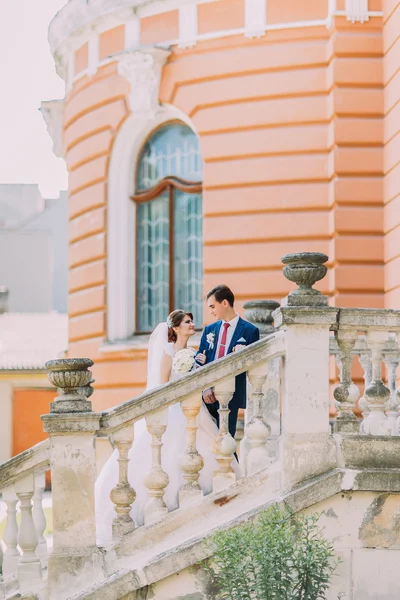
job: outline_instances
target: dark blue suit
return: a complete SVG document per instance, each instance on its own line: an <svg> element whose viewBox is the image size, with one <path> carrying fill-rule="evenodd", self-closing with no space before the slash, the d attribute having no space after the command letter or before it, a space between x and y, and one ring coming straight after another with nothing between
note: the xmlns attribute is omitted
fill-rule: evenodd
<svg viewBox="0 0 400 600"><path fill-rule="evenodd" d="M246 391L247 385L245 372L236 377L236 384L234 394L229 404L230 411L229 420L229 431L233 437L235 436L237 421L238 410L241 408L246 408ZM203 332L199 348L199 353L204 353L206 356L206 365L216 360L216 354L220 329L222 325L222 321L217 321L216 323L206 326ZM247 346L259 340L260 334L258 328L240 317L229 346L227 354L231 353L233 348L237 345L242 345ZM207 408L212 416L217 420L219 426L219 413L218 415L219 402L211 404L206 404ZM214 334L213 348L210 347L207 337L210 332ZM238 341L243 339L246 341Z"/></svg>

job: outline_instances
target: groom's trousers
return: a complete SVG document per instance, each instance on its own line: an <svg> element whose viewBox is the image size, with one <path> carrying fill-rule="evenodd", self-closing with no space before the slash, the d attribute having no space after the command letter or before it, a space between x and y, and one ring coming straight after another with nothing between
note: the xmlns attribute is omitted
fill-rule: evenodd
<svg viewBox="0 0 400 600"><path fill-rule="evenodd" d="M238 413L239 407L232 407L234 408L229 407L230 408L230 412L229 416L228 423L229 432L234 439L235 437L236 430L237 424ZM212 404L205 404L208 410L212 417L216 420L219 429L219 415L218 411L219 407L219 403L218 401Z"/></svg>

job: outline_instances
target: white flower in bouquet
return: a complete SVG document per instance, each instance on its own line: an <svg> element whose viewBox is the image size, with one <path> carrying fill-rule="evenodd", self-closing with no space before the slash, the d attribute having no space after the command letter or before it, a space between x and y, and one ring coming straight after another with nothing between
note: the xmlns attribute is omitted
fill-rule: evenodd
<svg viewBox="0 0 400 600"><path fill-rule="evenodd" d="M175 353L173 360L172 367L174 371L183 375L191 371L194 365L195 361L193 352L189 349L182 349Z"/></svg>

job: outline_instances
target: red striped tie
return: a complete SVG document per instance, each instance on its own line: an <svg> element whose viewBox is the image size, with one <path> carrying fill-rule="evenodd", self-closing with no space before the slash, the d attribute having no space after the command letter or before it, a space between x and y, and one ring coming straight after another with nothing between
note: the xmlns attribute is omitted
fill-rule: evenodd
<svg viewBox="0 0 400 600"><path fill-rule="evenodd" d="M221 341L218 352L218 358L221 358L225 356L225 352L227 337L227 331L230 326L230 323L226 322L224 324L224 330L223 332Z"/></svg>

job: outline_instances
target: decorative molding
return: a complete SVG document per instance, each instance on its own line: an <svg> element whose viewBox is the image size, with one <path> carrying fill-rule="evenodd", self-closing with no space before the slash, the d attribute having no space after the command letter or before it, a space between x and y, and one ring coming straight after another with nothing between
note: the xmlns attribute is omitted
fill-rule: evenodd
<svg viewBox="0 0 400 600"><path fill-rule="evenodd" d="M363 23L369 21L368 0L346 0L345 8L346 16L347 20L353 23L358 22Z"/></svg>
<svg viewBox="0 0 400 600"><path fill-rule="evenodd" d="M267 4L266 0L245 0L245 37L252 38L256 38L264 36L265 34L267 22Z"/></svg>
<svg viewBox="0 0 400 600"><path fill-rule="evenodd" d="M130 84L131 88L129 99L131 109L134 113L139 114L143 117L153 117L159 107L159 89L161 78L161 73L167 59L170 54L169 50L158 48L153 48L145 52L139 50L135 51L127 51L120 56L118 63L118 73L124 77Z"/></svg>
<svg viewBox="0 0 400 600"><path fill-rule="evenodd" d="M199 41L209 40L241 35L248 37L259 37L270 31L325 26L329 28L335 16L343 16L353 22L365 22L374 17L383 17L382 11L368 11L368 0L346 0L346 10L337 10L336 0L328 0L329 9L326 19L320 20L266 24L266 0L245 0L245 26L235 29L229 29L198 34L197 5L221 0L70 0L55 16L49 27L49 41L56 65L57 73L65 80L68 63L68 71L66 87L68 93L76 79L71 66L74 61L74 52L93 37L93 31L98 34L120 25L125 25L125 50L140 49L140 18L160 14L173 10L179 10L179 38L165 41L156 46L166 48L177 45L184 48L193 46ZM119 58L117 54L97 63L97 68ZM91 62L91 73L96 69L96 51L94 47Z"/></svg>
<svg viewBox="0 0 400 600"><path fill-rule="evenodd" d="M188 3L181 6L179 10L179 48L189 48L195 46L198 33L198 11L197 4L192 3Z"/></svg>
<svg viewBox="0 0 400 600"><path fill-rule="evenodd" d="M140 114L133 112L125 121L120 129L113 145L108 176L108 200L107 223L108 238L107 261L107 342L123 342L132 338L135 328L134 318L136 301L135 278L135 257L136 217L134 204L129 198L135 194L134 183L137 163L144 141L153 130L167 122L178 119L193 129L193 125L186 115L174 107L159 104L156 113L146 120Z"/></svg>
<svg viewBox="0 0 400 600"><path fill-rule="evenodd" d="M64 111L65 105L64 100L58 100L44 101L41 102L40 111L45 121L47 128L47 130L53 142L53 151L56 156L60 158L65 158L65 151L63 145L63 129Z"/></svg>
<svg viewBox="0 0 400 600"><path fill-rule="evenodd" d="M335 16L336 10L337 8L336 4L336 0L328 0L328 14L326 23L326 27L329 29L332 25L334 16Z"/></svg>

